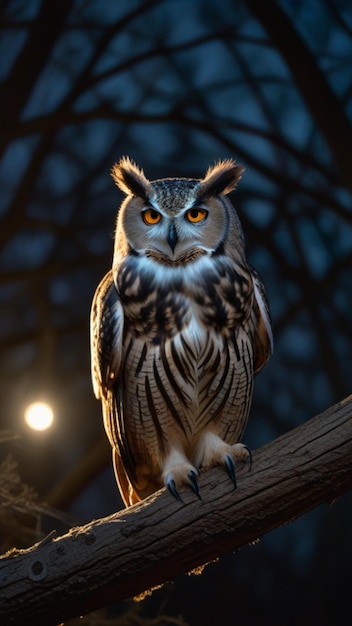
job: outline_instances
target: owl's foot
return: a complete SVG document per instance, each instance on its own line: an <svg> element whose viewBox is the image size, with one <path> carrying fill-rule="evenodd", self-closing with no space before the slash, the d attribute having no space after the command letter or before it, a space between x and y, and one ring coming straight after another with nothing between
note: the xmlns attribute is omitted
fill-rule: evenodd
<svg viewBox="0 0 352 626"><path fill-rule="evenodd" d="M244 465L248 463L250 471L252 464L252 455L250 450L246 445L239 443L232 445L227 444L219 437L211 432L207 432L203 438L198 453L198 459L202 468L206 469L212 467L220 465L225 465L226 469L235 489L237 488L236 473L236 464Z"/></svg>
<svg viewBox="0 0 352 626"><path fill-rule="evenodd" d="M168 474L165 479L165 485L169 491L175 498L181 502L183 501L176 487L176 483L173 474ZM198 485L196 476L198 475L198 471L192 469L187 476L187 483L191 488L192 490L200 500L201 498Z"/></svg>
<svg viewBox="0 0 352 626"><path fill-rule="evenodd" d="M198 470L179 452L174 450L166 460L163 471L164 484L175 498L181 502L183 501L179 493L179 490L182 485L188 485L200 500L201 498L197 482Z"/></svg>

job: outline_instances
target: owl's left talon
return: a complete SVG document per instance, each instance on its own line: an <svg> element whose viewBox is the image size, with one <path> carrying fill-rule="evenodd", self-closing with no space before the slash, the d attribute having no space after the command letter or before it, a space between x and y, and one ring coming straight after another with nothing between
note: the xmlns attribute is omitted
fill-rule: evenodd
<svg viewBox="0 0 352 626"><path fill-rule="evenodd" d="M249 468L248 471L251 471L253 462L253 459L251 450L247 445L243 444L242 444L244 449L247 451L248 455L248 458L243 462L249 464Z"/></svg>
<svg viewBox="0 0 352 626"><path fill-rule="evenodd" d="M233 483L235 489L237 488L237 484L235 470L235 465L230 455L226 455L225 460L225 464L228 474L230 478Z"/></svg>

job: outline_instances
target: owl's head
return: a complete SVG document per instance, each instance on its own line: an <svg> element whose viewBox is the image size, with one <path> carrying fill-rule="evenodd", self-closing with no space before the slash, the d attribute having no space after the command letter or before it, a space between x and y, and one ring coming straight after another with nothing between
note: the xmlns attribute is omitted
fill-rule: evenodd
<svg viewBox="0 0 352 626"><path fill-rule="evenodd" d="M112 175L116 184L127 196L121 206L118 214L115 249L115 256L122 257L129 252L149 258L160 264L175 266L194 261L204 255L211 256L217 253L233 253L237 248L237 253L242 256L244 247L242 230L236 211L226 195L235 188L244 169L232 160L224 160L209 168L203 179L171 178L149 181L142 170L128 158L124 156L112 169Z"/></svg>

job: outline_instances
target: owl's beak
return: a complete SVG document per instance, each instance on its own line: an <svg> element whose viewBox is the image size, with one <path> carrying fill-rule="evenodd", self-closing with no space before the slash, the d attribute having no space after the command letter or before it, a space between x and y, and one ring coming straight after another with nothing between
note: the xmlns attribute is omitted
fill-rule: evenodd
<svg viewBox="0 0 352 626"><path fill-rule="evenodd" d="M167 242L168 242L173 253L174 253L174 251L178 241L178 237L174 223L171 223L167 237Z"/></svg>

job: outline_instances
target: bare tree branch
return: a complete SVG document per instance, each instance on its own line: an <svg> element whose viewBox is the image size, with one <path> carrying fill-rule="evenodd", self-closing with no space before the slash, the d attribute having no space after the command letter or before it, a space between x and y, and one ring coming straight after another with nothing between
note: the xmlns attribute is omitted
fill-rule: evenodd
<svg viewBox="0 0 352 626"><path fill-rule="evenodd" d="M294 78L296 84L315 122L323 135L334 158L338 169L346 188L351 189L351 179L352 159L351 155L352 127L339 99L335 94L320 69L312 53L299 33L294 24L276 1L268 3L256 0L248 0L247 4L252 12L265 29L271 40L286 62Z"/></svg>
<svg viewBox="0 0 352 626"><path fill-rule="evenodd" d="M8 77L2 87L0 101L1 118L7 121L2 130L4 141L0 138L0 151L4 150L8 141L12 141L12 132L18 122L22 111L57 41L61 34L72 6L72 0L54 0L49 4L44 0L41 4L37 17L31 24L28 36L14 64Z"/></svg>
<svg viewBox="0 0 352 626"><path fill-rule="evenodd" d="M75 465L71 471L57 484L53 488L45 499L46 503L55 510L61 509L66 510L95 476L97 476L111 461L111 447L103 431L100 438L96 440Z"/></svg>
<svg viewBox="0 0 352 626"><path fill-rule="evenodd" d="M186 489L182 494L184 504L174 501L168 493L160 492L129 509L71 530L68 534L57 538L51 536L27 550L15 550L0 559L0 622L9 625L18 625L29 619L32 623L49 625L135 595L193 569L227 552L254 541L263 534L292 520L323 502L331 502L352 487L351 457L352 451L352 395L340 403L256 451L252 472L240 471L238 478L238 489L234 492L226 473L218 468L205 473L200 477L201 501Z"/></svg>

